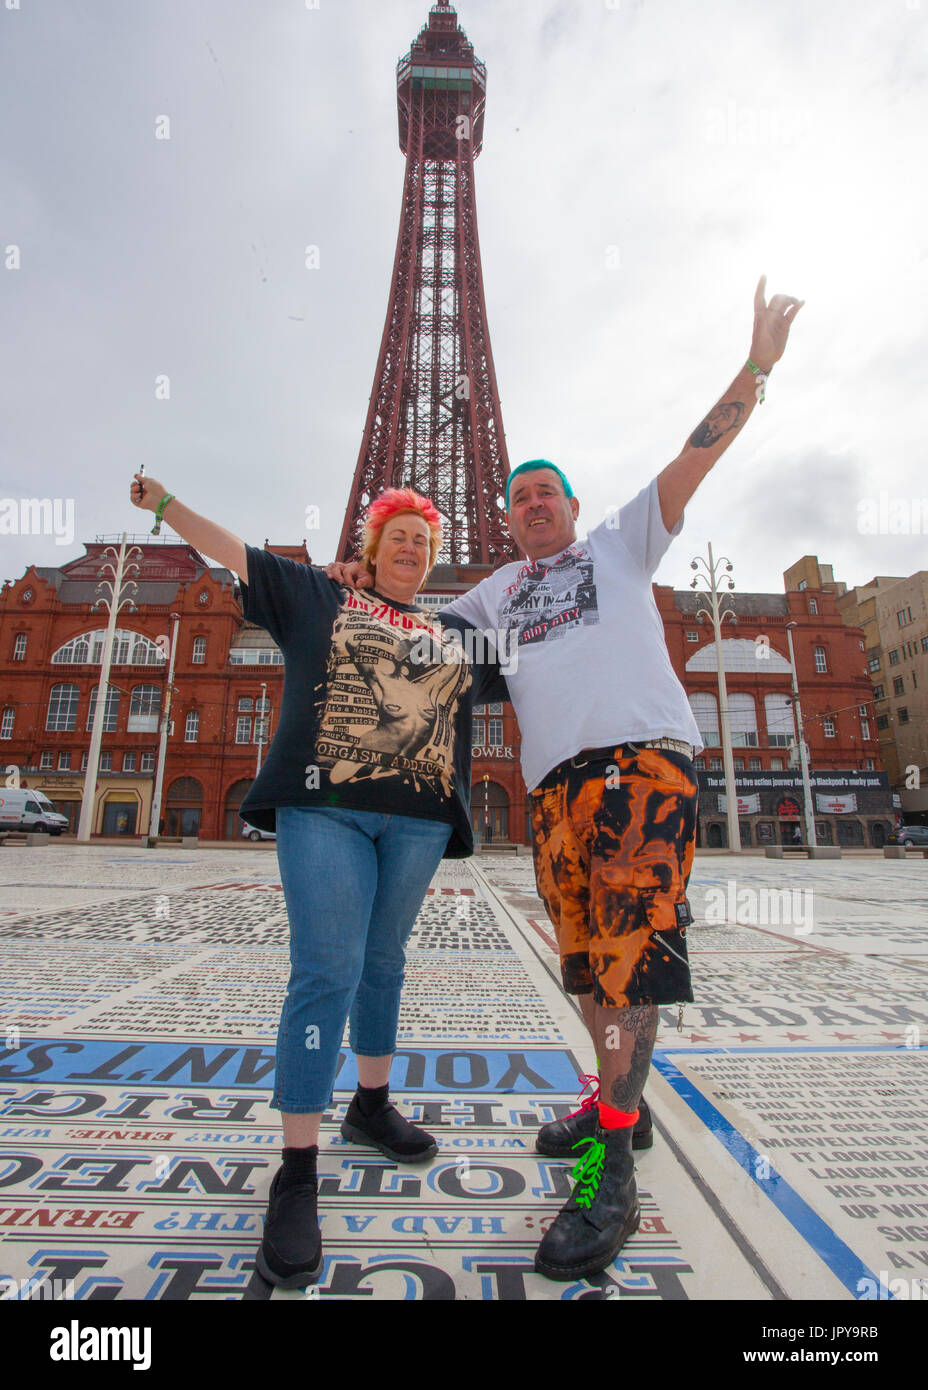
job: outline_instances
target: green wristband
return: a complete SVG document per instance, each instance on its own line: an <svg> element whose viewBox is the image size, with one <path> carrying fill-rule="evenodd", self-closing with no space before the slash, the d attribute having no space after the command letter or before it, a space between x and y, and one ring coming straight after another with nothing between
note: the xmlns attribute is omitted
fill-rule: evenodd
<svg viewBox="0 0 928 1390"><path fill-rule="evenodd" d="M152 529L151 534L158 535L160 532L164 510L169 502L174 499L175 495L171 494L166 494L161 500L157 507L155 524Z"/></svg>
<svg viewBox="0 0 928 1390"><path fill-rule="evenodd" d="M769 374L756 364L749 358L746 365L757 378L756 394L756 398L759 404L763 404L765 399L765 388L766 380Z"/></svg>

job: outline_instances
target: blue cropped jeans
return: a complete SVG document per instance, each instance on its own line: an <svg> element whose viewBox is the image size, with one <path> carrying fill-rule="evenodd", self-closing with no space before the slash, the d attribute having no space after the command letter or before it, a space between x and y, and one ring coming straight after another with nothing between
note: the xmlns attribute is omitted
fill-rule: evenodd
<svg viewBox="0 0 928 1390"><path fill-rule="evenodd" d="M378 1057L394 1053L405 961L405 945L451 832L451 824L405 816L327 807L277 807L277 854L290 925L291 973L279 1027L273 1108L292 1114L322 1112L331 1101L338 1057L347 1018L351 1048L356 1055Z"/></svg>

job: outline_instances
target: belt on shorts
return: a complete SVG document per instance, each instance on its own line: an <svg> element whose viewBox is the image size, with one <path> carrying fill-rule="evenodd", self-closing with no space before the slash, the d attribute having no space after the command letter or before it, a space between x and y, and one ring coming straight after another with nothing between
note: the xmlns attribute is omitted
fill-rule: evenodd
<svg viewBox="0 0 928 1390"><path fill-rule="evenodd" d="M596 761L609 761L614 758L616 748L620 747L636 751L641 748L666 748L682 754L692 761L693 755L693 746L688 742L668 737L638 742L629 741L621 744L611 744L605 747L594 749L585 749L552 769L538 785L539 789L558 778L571 768L577 768Z"/></svg>

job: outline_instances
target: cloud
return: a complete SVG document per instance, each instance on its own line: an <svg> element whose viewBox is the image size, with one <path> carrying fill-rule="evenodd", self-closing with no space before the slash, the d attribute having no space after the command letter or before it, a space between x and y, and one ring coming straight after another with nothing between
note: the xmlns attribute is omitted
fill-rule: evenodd
<svg viewBox="0 0 928 1390"><path fill-rule="evenodd" d="M698 490L657 578L685 587L689 556L711 539L732 555L740 588L775 592L798 553L815 553L849 584L924 565L923 537L858 534L856 500L888 486L901 496L921 495L926 424L919 305L928 281L928 199L920 170L927 111L921 53L927 11L888 3L789 0L764 10L725 0L699 5L459 1L457 15L489 71L485 145L475 172L489 326L511 459L551 456L567 465L591 522L635 493L670 460L738 371L750 345L751 297L757 276L808 299L764 404ZM22 268L0 277L5 322L0 361L9 406L0 430L6 494L76 497L74 557L94 534L149 529L124 499L139 461L196 509L248 540L300 541L307 505L320 506L321 527L306 539L315 558L329 558L337 543L366 416L390 288L404 171L396 133L395 63L428 18L428 0L323 0L318 10L246 0L201 0L195 7L111 0L49 0L5 15L0 77L9 102L0 166L5 215L2 245L19 247ZM2 576L63 560L52 536L3 537ZM155 140L155 118L170 115L171 140ZM156 400L155 378L170 377L170 401ZM306 246L319 246L319 269L306 268Z"/></svg>

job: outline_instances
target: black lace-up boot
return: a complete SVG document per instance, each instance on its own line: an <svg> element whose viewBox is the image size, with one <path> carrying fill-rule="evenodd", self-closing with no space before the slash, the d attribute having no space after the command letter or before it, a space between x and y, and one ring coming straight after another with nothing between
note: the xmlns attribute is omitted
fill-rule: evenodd
<svg viewBox="0 0 928 1390"><path fill-rule="evenodd" d="M536 1137L535 1146L537 1151L549 1157L574 1159L578 1156L575 1147L579 1142L593 1137L598 1123L599 1082L597 1077L582 1075L577 1079L584 1082L584 1089L595 1082L594 1093L583 1101L579 1109L561 1120L549 1122L540 1128ZM634 1150L648 1149L653 1146L653 1131L651 1113L643 1096L639 1103L639 1116L634 1126L632 1144Z"/></svg>
<svg viewBox="0 0 928 1390"><path fill-rule="evenodd" d="M571 1196L540 1243L535 1258L535 1270L553 1280L568 1281L600 1272L609 1265L639 1224L640 1216L632 1153L632 1127L606 1130L597 1125L594 1136L581 1142L576 1150L579 1160L571 1175L577 1181Z"/></svg>

